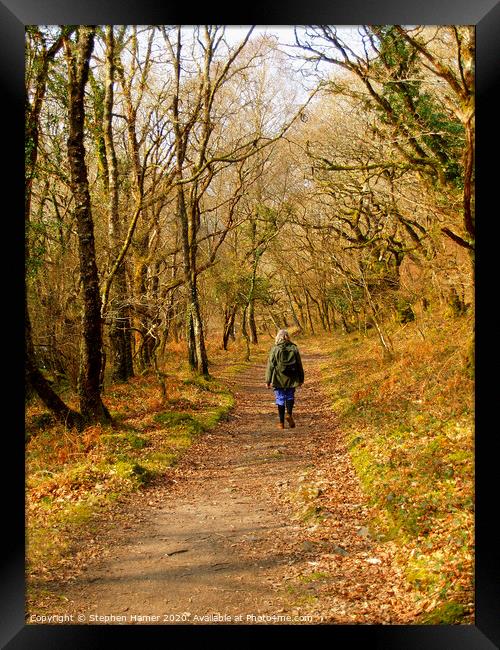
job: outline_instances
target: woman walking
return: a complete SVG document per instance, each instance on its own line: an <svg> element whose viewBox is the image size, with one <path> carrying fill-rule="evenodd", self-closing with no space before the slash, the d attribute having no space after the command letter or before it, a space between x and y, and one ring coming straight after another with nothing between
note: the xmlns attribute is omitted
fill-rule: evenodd
<svg viewBox="0 0 500 650"><path fill-rule="evenodd" d="M275 343L271 349L269 354L266 371L266 384L267 388L273 387L279 416L278 428L284 429L285 415L290 428L295 428L295 422L293 416L293 410L295 398L295 389L304 383L304 372L298 347L291 341L287 330L279 330L275 339Z"/></svg>

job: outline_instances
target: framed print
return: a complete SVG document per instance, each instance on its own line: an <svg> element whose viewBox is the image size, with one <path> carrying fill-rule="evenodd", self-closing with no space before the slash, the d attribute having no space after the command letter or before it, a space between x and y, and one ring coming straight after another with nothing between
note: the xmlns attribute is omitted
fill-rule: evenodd
<svg viewBox="0 0 500 650"><path fill-rule="evenodd" d="M3 146L4 168L4 201L9 201L9 208L4 207L4 223L10 228L4 239L8 267L5 271L7 294L4 308L5 346L25 351L25 339L21 337L22 320L27 323L25 312L15 309L25 291L25 255L19 213L25 193L20 180L26 162L25 99L25 36L28 26L164 26L176 22L184 26L197 26L210 17L234 27L257 26L282 27L330 25L337 26L475 26L475 89L476 125L471 166L475 175L475 210L479 212L474 263L475 342L474 527L474 565L475 587L474 624L434 624L404 625L340 624L265 625L267 634L314 635L318 632L328 643L364 644L368 647L429 650L445 648L492 650L500 645L500 555L495 535L497 438L496 426L496 341L493 330L498 330L494 308L496 303L495 232L497 205L498 108L492 97L499 84L500 28L500 5L494 0L455 3L419 2L384 0L376 4L355 0L341 4L316 1L303 6L258 5L218 11L205 7L190 11L150 0L139 3L113 1L96 2L49 0L43 4L30 0L0 0L0 38L4 120L4 133L11 141ZM4 502L8 505L8 517L4 530L5 549L2 558L0 641L6 649L49 647L104 647L122 637L156 644L169 641L173 625L122 625L58 624L59 620L27 623L25 607L25 441L19 429L24 426L22 363L5 364L3 370L11 397L6 400L5 415L13 415L13 427L4 426L4 469L2 473ZM194 633L202 627L205 641L214 632L232 633L244 626L244 634L259 634L262 625L185 625L186 621L179 621L181 635ZM296 314L291 300L290 321L307 320L308 305L300 305L304 313ZM176 155L158 150L158 157L171 155L170 161L178 161L183 149L173 144ZM294 398L277 396L276 404L280 407L282 429L285 404ZM249 143L243 143L230 152L235 161ZM164 37L174 57L174 39L165 32ZM194 357L203 358L193 334ZM211 169L200 153L199 170ZM322 152L315 160L335 166ZM224 240L213 239L214 256ZM203 139L203 128L209 128L208 118L195 137ZM439 68L439 61L431 60L427 70ZM305 109L299 119L306 125L308 114ZM198 331L196 314L192 321L192 329ZM11 267L17 271L12 284ZM167 128L159 121L154 128ZM270 327L277 325L270 315ZM294 422L290 411L286 421ZM126 123L125 112L118 117ZM244 96L233 100L244 103ZM265 381L270 387L271 373ZM376 321L369 326L379 329ZM160 371L155 376L162 382Z"/></svg>

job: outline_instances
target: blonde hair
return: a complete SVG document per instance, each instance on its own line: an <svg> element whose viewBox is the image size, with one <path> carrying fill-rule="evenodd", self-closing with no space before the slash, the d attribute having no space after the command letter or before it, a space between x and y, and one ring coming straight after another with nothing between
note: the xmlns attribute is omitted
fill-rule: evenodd
<svg viewBox="0 0 500 650"><path fill-rule="evenodd" d="M275 340L275 344L277 345L286 340L290 340L290 337L287 330L283 329L280 329L277 334Z"/></svg>

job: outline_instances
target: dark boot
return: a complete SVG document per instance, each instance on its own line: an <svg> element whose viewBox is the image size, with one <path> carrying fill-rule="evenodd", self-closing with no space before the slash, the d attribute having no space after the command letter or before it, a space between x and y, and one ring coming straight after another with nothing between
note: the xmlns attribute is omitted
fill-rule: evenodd
<svg viewBox="0 0 500 650"><path fill-rule="evenodd" d="M287 416L286 417L287 420L290 428L295 428L295 421L294 421L292 413L294 404L294 400L288 400L286 403Z"/></svg>
<svg viewBox="0 0 500 650"><path fill-rule="evenodd" d="M278 409L279 421L278 428L283 429L284 429L285 410L285 406L283 405L278 405Z"/></svg>

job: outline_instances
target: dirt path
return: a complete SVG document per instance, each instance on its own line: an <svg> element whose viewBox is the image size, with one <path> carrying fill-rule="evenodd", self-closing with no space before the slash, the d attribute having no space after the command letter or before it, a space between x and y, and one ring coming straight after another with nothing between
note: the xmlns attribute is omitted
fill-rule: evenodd
<svg viewBox="0 0 500 650"><path fill-rule="evenodd" d="M321 396L318 367L322 357L302 351L307 383L296 394L296 429L279 430L272 392L263 385L263 367L258 364L236 378L236 407L229 420L194 444L170 473L171 481L134 497L134 519L124 527L119 520L106 533L108 548L105 555L91 564L62 589L65 604L58 613L73 617L73 623L173 624L242 623L288 624L405 622L394 613L394 603L404 597L399 574L394 568L390 552L369 538L366 527L367 510L344 445L328 405Z"/></svg>

